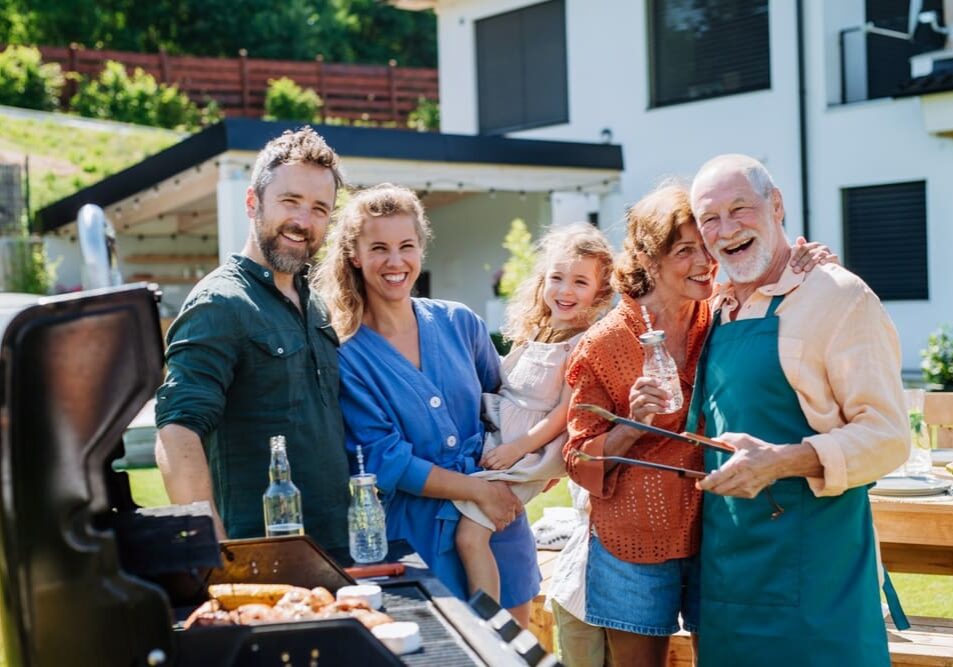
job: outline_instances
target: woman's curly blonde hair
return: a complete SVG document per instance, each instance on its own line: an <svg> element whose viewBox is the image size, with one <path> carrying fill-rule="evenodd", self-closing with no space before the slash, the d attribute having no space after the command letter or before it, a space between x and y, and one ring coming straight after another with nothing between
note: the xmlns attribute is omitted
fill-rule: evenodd
<svg viewBox="0 0 953 667"><path fill-rule="evenodd" d="M620 293L635 297L643 296L651 291L655 285L649 269L670 251L678 237L678 228L687 223L694 225L695 221L691 210L689 192L685 185L675 180L667 180L630 207L626 212L627 232L622 251L617 260L612 278L613 287Z"/></svg>
<svg viewBox="0 0 953 667"><path fill-rule="evenodd" d="M332 227L328 236L327 253L312 277L312 286L322 297L329 311L332 326L342 343L350 338L357 332L363 320L366 298L366 290L361 270L353 265L352 260L357 256L357 240L367 219L404 215L412 217L423 257L427 243L431 236L431 227L419 198L413 191L405 187L387 183L383 183L351 194L349 201L334 215Z"/></svg>
<svg viewBox="0 0 953 667"><path fill-rule="evenodd" d="M606 238L597 228L585 221L551 228L536 244L536 260L532 275L521 283L508 305L506 312L506 321L501 331L505 338L517 345L530 341L540 328L549 324L551 313L543 298L546 274L555 260L565 258L594 258L597 262L598 289L592 304L580 322L580 326L588 327L608 309L613 295L610 279L613 265L613 252Z"/></svg>

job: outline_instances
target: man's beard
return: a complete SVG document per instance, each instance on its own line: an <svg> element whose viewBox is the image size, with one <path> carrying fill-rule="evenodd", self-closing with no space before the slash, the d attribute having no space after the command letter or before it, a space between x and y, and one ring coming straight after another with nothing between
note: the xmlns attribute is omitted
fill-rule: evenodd
<svg viewBox="0 0 953 667"><path fill-rule="evenodd" d="M305 267L318 250L309 233L305 230L298 229L288 225L283 226L270 235L265 228L263 216L259 213L255 219L255 227L258 245L264 257L273 270L278 273L295 274ZM286 228L306 237L306 247L298 251L292 249L284 250L279 247L281 230Z"/></svg>
<svg viewBox="0 0 953 667"><path fill-rule="evenodd" d="M759 234L752 234L754 246L749 250L750 255L742 260L736 259L721 249L717 250L714 254L721 267L732 282L740 284L748 284L756 282L768 271L772 263L773 257L770 245L765 237Z"/></svg>

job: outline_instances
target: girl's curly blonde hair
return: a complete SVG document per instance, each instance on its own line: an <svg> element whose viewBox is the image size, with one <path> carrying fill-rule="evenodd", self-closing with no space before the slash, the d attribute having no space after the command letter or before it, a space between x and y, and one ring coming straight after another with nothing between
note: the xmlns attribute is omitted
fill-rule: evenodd
<svg viewBox="0 0 953 667"><path fill-rule="evenodd" d="M507 306L505 323L502 329L503 336L517 345L530 341L539 329L549 324L551 313L543 298L546 274L556 259L594 258L597 263L598 290L592 304L579 324L588 327L608 309L613 295L610 279L613 265L613 252L605 236L594 226L585 221L551 228L536 244L536 261L532 275L522 282Z"/></svg>
<svg viewBox="0 0 953 667"><path fill-rule="evenodd" d="M651 265L659 260L670 251L678 237L678 228L684 224L695 224L690 204L689 191L685 185L674 179L669 179L631 206L626 212L627 232L622 251L617 260L612 279L613 288L620 293L635 297L643 296L652 290L655 284L650 272Z"/></svg>
<svg viewBox="0 0 953 667"><path fill-rule="evenodd" d="M353 265L352 260L357 254L357 240L361 233L365 222L369 219L408 214L412 217L423 257L427 243L431 236L431 227L417 194L408 188L387 183L383 183L351 194L349 201L335 214L328 238L326 255L312 277L312 287L323 299L329 311L332 326L343 344L357 332L363 320L366 298L366 290L361 270Z"/></svg>

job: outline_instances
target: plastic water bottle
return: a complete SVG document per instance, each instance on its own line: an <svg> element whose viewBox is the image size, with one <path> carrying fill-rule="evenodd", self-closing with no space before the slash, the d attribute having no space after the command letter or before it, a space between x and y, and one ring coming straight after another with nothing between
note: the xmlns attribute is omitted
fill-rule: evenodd
<svg viewBox="0 0 953 667"><path fill-rule="evenodd" d="M304 534L301 497L300 491L291 480L290 466L288 461L285 437L280 435L270 437L271 458L269 468L270 483L263 496L263 506L266 537Z"/></svg>
<svg viewBox="0 0 953 667"><path fill-rule="evenodd" d="M376 475L364 472L363 456L361 446L357 445L357 457L359 474L350 477L350 486L351 498L348 510L349 550L352 559L357 563L371 563L383 560L388 550L384 509L378 497L376 486Z"/></svg>
<svg viewBox="0 0 953 667"><path fill-rule="evenodd" d="M656 378L669 393L671 397L662 413L667 414L676 412L682 408L683 399L677 367L674 360L668 352L664 344L666 334L661 330L651 330L638 337L644 349L643 375Z"/></svg>

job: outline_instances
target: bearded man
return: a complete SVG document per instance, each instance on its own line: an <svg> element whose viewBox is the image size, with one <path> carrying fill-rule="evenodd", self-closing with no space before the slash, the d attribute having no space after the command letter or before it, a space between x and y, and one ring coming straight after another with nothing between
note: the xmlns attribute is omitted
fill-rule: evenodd
<svg viewBox="0 0 953 667"><path fill-rule="evenodd" d="M886 667L890 664L878 582L878 563L867 486L905 461L910 444L901 380L901 358L897 332L877 297L859 277L831 263L797 275L787 266L791 251L783 231L784 199L762 163L745 155L722 155L703 165L692 184L691 205L706 247L731 280L713 303L713 325L699 363L687 429L703 418L706 434L734 446L734 454L711 450L704 455L709 475L698 484L706 493L703 506L699 665L749 666L860 665ZM898 628L905 622L886 577L885 592Z"/></svg>
<svg viewBox="0 0 953 667"><path fill-rule="evenodd" d="M159 428L155 454L169 497L175 503L210 501L219 538L257 537L264 534L262 495L269 483L270 437L284 434L294 481L301 491L305 533L333 552L347 547L348 469L339 399L338 342L320 298L310 292L307 277L309 263L321 246L342 178L337 154L309 127L272 139L257 157L245 201L250 230L244 248L194 286L167 335L167 378L157 392L156 423Z"/></svg>

